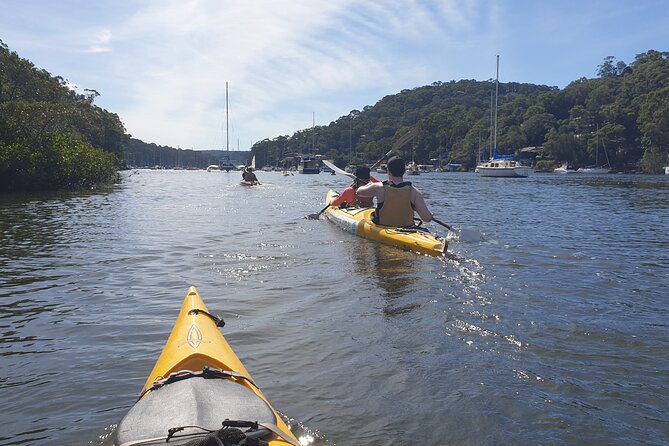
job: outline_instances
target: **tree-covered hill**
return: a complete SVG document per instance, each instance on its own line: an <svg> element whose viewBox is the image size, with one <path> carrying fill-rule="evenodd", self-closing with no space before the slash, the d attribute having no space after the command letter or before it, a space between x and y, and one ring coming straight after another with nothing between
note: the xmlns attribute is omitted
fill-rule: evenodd
<svg viewBox="0 0 669 446"><path fill-rule="evenodd" d="M21 58L0 40L0 192L83 187L112 181L117 175L119 160L123 158L123 147L126 137L125 130L118 116L92 104L98 92L89 89L85 95L77 94L66 86L66 81L60 77L54 77L44 70L38 69L29 61Z"/></svg>
<svg viewBox="0 0 669 446"><path fill-rule="evenodd" d="M499 83L497 153L513 153L524 147L543 147L539 155L550 163L565 162L578 166L594 164L598 146L605 151L613 168L626 171L639 169L648 173L659 173L669 161L669 53L652 50L638 55L630 65L609 56L598 67L597 78L576 80L563 89L531 84ZM413 128L417 136L402 149L405 157L413 157L417 163L428 163L435 159L461 164L470 169L475 166L480 152L482 158L487 157L491 144L491 101L495 86L494 81L461 80L446 82L438 82L385 97L374 105L353 111L328 125L299 131L291 136L282 136L257 142L252 149L259 159L271 163L280 160L290 153L316 151L340 164L370 162L380 157L404 134ZM311 148L313 136L316 148Z"/></svg>
<svg viewBox="0 0 669 446"><path fill-rule="evenodd" d="M128 167L149 168L157 166L164 168L187 168L204 169L213 164L217 165L222 160L228 158L233 164L238 165L247 164L250 160L249 151L202 150L183 149L157 145L153 143L147 143L135 138L130 137L125 146L125 155Z"/></svg>
<svg viewBox="0 0 669 446"><path fill-rule="evenodd" d="M524 147L537 147L536 165L548 167L564 162L577 166L593 165L599 149L604 151L612 167L618 170L660 173L669 162L669 53L651 50L638 55L630 65L609 56L598 66L596 79L577 79L564 88L510 82L498 84L497 153L516 153ZM0 40L0 192L81 187L112 181L122 165L202 168L218 162L223 152L183 150L148 143L129 137L118 116L94 105L98 92L87 89L83 95L71 90L64 79L37 68L29 61L21 58ZM415 136L397 151L421 164L433 164L435 160L460 164L470 170L491 151L493 81L461 80L435 83L389 95L362 110L354 110L329 124L259 141L251 148L259 168L266 164L278 166L296 154L308 152L319 153L340 165L374 162L410 130ZM246 153L230 153L233 162L244 164L252 157Z"/></svg>

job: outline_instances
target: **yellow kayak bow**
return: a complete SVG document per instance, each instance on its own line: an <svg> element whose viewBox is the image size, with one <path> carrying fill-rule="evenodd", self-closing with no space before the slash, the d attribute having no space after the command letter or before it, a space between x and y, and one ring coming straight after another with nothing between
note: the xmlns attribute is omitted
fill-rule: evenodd
<svg viewBox="0 0 669 446"><path fill-rule="evenodd" d="M195 287L190 287L171 333L140 394L140 398L120 423L116 432L116 443L121 445L180 444L214 435L213 440L225 444L229 436L231 444L245 438L252 439L245 444L266 444L272 446L299 445L298 441L258 387L218 329L225 324L222 320L209 312Z"/></svg>

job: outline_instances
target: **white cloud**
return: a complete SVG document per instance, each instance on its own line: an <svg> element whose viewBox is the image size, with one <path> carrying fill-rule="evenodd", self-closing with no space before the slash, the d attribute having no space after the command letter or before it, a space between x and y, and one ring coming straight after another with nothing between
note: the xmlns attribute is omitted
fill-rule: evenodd
<svg viewBox="0 0 669 446"><path fill-rule="evenodd" d="M244 147L257 140L309 127L312 110L326 123L358 105L353 104L327 116L317 111L318 98L333 92L391 88L428 71L424 65L412 63L412 55L401 57L391 49L397 44L418 48L441 34L440 22L463 22L463 14L443 7L431 7L430 3L390 1L380 2L353 1L313 2L308 0L285 2L262 0L223 3L192 0L193 1L150 2L114 31L115 47L125 52L127 68L133 71L129 94L134 98L120 113L130 132L141 138L176 145L202 147L220 146L225 137L219 124L225 117L225 81L230 81L231 119L236 125L230 141L241 139Z"/></svg>
<svg viewBox="0 0 669 446"><path fill-rule="evenodd" d="M111 51L111 45L112 35L111 31L107 29L103 29L97 33L86 50L86 52L95 53L103 53Z"/></svg>

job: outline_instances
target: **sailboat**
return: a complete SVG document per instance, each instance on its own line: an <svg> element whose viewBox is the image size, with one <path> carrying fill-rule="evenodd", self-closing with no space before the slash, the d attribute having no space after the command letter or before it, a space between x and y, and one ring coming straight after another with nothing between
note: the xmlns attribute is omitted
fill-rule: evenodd
<svg viewBox="0 0 669 446"><path fill-rule="evenodd" d="M313 113L312 128L312 146L308 154L301 156L298 167L298 173L303 174L320 174L320 165L319 160L315 157L310 154L315 148L315 112Z"/></svg>
<svg viewBox="0 0 669 446"><path fill-rule="evenodd" d="M600 166L598 162L599 145L598 130L598 126L597 129L596 149L595 158L595 166L587 166L583 168L579 168L578 171L580 173L595 174L606 174L610 173L611 169L607 153L604 146L604 153L608 162L604 165Z"/></svg>
<svg viewBox="0 0 669 446"><path fill-rule="evenodd" d="M498 94L499 55L497 55L497 71L495 85L494 123L493 140L491 147L491 151L489 160L477 165L476 170L482 177L528 177L530 172L530 168L521 164L514 160L514 155L503 155L497 154L497 116Z"/></svg>
<svg viewBox="0 0 669 446"><path fill-rule="evenodd" d="M226 154L219 162L219 169L228 172L231 170L236 170L236 166L231 162L229 154L229 123L228 125L229 117L228 85L228 83L226 80Z"/></svg>

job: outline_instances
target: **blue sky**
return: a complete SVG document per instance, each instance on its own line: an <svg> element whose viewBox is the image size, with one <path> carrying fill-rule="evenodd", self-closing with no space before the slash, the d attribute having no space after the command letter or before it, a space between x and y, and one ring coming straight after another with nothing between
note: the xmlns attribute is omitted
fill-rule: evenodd
<svg viewBox="0 0 669 446"><path fill-rule="evenodd" d="M0 39L22 57L79 87L98 90L97 105L119 115L129 133L143 141L183 148L225 149L225 82L229 82L229 148L247 150L254 142L311 127L314 112L316 125L326 125L349 112L374 104L384 96L435 82L465 79L487 80L495 77L495 55L500 54L500 82L525 82L561 87L581 77L594 78L597 67L607 55L631 63L637 54L650 50L669 51L669 0L550 1L532 0L217 0L0 0Z"/></svg>

